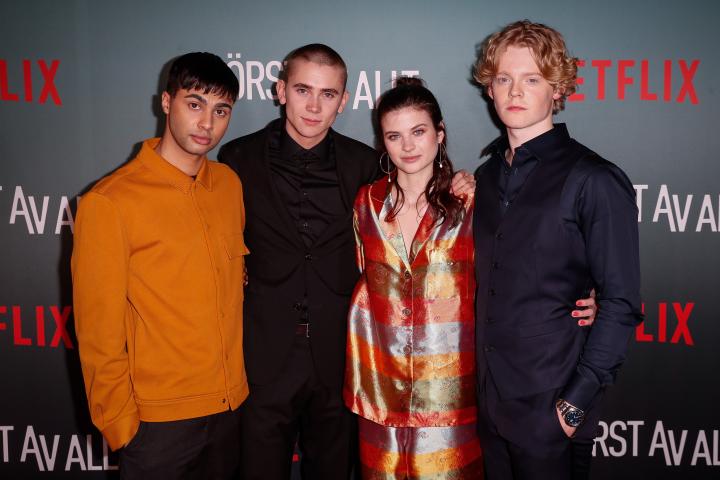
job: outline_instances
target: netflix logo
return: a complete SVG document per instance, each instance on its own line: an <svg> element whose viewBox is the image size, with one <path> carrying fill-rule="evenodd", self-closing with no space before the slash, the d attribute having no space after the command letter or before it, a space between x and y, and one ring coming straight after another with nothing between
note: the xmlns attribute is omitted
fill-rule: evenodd
<svg viewBox="0 0 720 480"><path fill-rule="evenodd" d="M67 329L67 324L72 312L72 306L47 306L37 305L32 311L16 305L12 306L0 305L0 336L5 333L12 337L12 341L15 346L28 347L44 347L57 348L62 345L66 348L73 349L74 345L73 339Z"/></svg>
<svg viewBox="0 0 720 480"><path fill-rule="evenodd" d="M645 321L636 327L635 338L636 342L647 342L680 344L686 346L695 346L690 327L690 318L695 306L694 302L683 303L679 302L660 302L653 305L642 303L642 310L645 315Z"/></svg>
<svg viewBox="0 0 720 480"><path fill-rule="evenodd" d="M44 104L50 99L56 106L62 106L62 101L55 83L55 79L60 63L58 59L48 60L41 59L37 60L24 59L20 64L8 64L6 60L0 58L0 100L18 102L22 98L23 102ZM20 77L23 81L15 83L10 83L10 77Z"/></svg>
<svg viewBox="0 0 720 480"><path fill-rule="evenodd" d="M593 59L591 60L578 60L578 75L577 82L581 89L588 79L595 81L595 90L588 93L576 93L568 97L568 101L581 102L589 98L603 101L611 98L608 92L608 85L616 85L614 98L621 101L631 98L646 101L659 101L697 105L699 101L694 82L695 76L700 65L700 59L666 59L661 62L652 62L647 59L636 60L632 59Z"/></svg>

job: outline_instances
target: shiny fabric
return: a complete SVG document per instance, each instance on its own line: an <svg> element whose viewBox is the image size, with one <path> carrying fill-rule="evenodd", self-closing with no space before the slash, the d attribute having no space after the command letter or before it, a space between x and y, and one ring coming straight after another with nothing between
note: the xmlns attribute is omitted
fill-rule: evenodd
<svg viewBox="0 0 720 480"><path fill-rule="evenodd" d="M348 407L362 417L385 426L404 427L450 426L472 424L476 421L474 343L474 298L475 286L473 266L472 197L466 201L463 220L453 228L448 221L438 225L431 207L427 209L411 245L411 251L406 253L399 222L383 220L392 207L387 178L360 189L355 202L354 215L358 262L362 274L353 294L349 316L346 371L344 398Z"/></svg>
<svg viewBox="0 0 720 480"><path fill-rule="evenodd" d="M438 427L399 428L383 426L366 419L359 418L359 440L361 471L361 477L365 480L395 480L399 479L420 480L440 479L453 480L479 480L483 478L483 458L474 423L456 426Z"/></svg>

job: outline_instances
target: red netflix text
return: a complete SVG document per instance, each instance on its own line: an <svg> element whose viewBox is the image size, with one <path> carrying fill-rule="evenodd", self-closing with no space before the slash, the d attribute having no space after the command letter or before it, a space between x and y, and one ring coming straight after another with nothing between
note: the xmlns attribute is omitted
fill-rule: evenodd
<svg viewBox="0 0 720 480"><path fill-rule="evenodd" d="M73 340L67 329L67 324L72 312L72 306L34 306L34 315L19 306L10 306L0 305L0 334L7 332L12 334L13 344L17 346L58 347L62 344L69 349L74 349Z"/></svg>
<svg viewBox="0 0 720 480"><path fill-rule="evenodd" d="M670 303L666 302L661 302L657 304L657 310L649 310L643 302L642 306L642 310L645 315L645 321L636 328L635 337L637 342L651 342L676 344L681 343L692 347L694 343L688 323L695 304L693 302L685 303L674 302Z"/></svg>
<svg viewBox="0 0 720 480"><path fill-rule="evenodd" d="M21 63L9 64L4 59L0 59L0 100L18 102L22 96L24 102L37 102L44 105L49 97L55 105L61 106L62 102L55 81L56 75L61 62L56 59L46 61L42 59L35 61L24 59ZM9 73L17 72L22 79L22 84L11 84ZM33 79L42 81L42 86L38 89L41 84L33 83Z"/></svg>
<svg viewBox="0 0 720 480"><path fill-rule="evenodd" d="M578 92L568 97L568 101L579 102L585 101L587 97L599 100L607 100L608 94L608 84L616 86L616 96L617 100L623 101L631 97L646 101L659 101L680 103L689 102L694 105L699 103L694 81L700 63L698 59L687 60L683 59L675 60L667 59L662 62L662 71L660 75L658 62L653 63L647 59L636 60L632 59L595 59L591 60L578 60L578 75L577 82L581 91L586 79L596 78L596 92L582 93Z"/></svg>

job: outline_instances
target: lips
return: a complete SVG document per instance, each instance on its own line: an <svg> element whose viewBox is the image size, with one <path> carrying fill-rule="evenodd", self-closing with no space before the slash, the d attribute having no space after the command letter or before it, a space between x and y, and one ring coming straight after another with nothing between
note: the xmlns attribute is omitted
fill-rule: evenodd
<svg viewBox="0 0 720 480"><path fill-rule="evenodd" d="M406 156L401 156L401 160L404 162L408 163L412 163L415 162L421 158L421 156L420 155L416 155L414 156L410 156L404 157Z"/></svg>
<svg viewBox="0 0 720 480"><path fill-rule="evenodd" d="M191 137L195 143L202 145L209 145L211 141L212 140L208 137L193 135L191 135Z"/></svg>
<svg viewBox="0 0 720 480"><path fill-rule="evenodd" d="M511 106L506 108L508 109L506 110L513 112L523 111L527 109L526 108L519 106Z"/></svg>
<svg viewBox="0 0 720 480"><path fill-rule="evenodd" d="M304 123L309 126L316 126L320 124L321 122L321 120L311 119L312 118L301 117Z"/></svg>

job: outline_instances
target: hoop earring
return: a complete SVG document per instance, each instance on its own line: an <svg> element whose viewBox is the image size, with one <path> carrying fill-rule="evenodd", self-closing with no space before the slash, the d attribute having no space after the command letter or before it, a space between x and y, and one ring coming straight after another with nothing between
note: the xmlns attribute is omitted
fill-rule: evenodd
<svg viewBox="0 0 720 480"><path fill-rule="evenodd" d="M441 170L443 167L443 159L447 159L447 155L446 148L443 144L444 143L439 143L438 152L439 159L438 162L438 166Z"/></svg>
<svg viewBox="0 0 720 480"><path fill-rule="evenodd" d="M390 164L391 164L390 158L388 153L387 152L383 152L380 157L379 160L379 166L381 171L387 175L388 175L388 182L391 182L391 174L392 174L394 170L391 170ZM383 157L387 157L387 169L383 168L383 162L382 164Z"/></svg>

